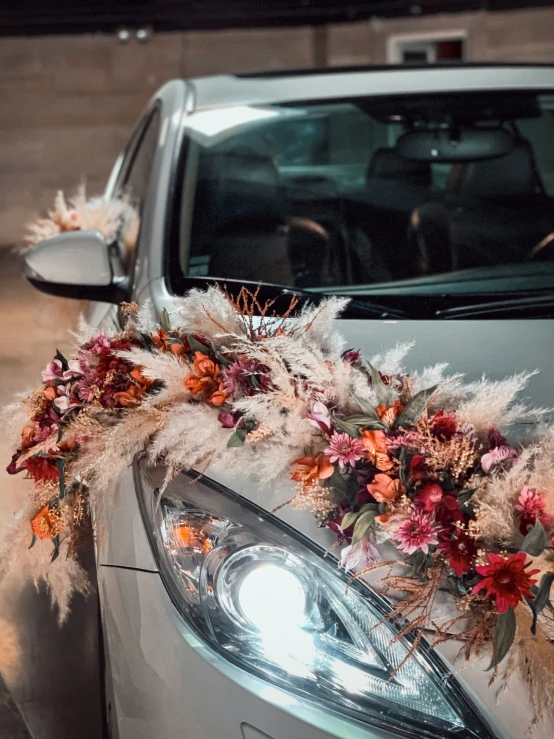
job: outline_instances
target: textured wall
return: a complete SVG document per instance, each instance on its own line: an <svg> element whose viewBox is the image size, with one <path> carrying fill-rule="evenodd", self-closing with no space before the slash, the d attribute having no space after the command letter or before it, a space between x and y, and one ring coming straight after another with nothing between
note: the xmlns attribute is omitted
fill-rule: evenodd
<svg viewBox="0 0 554 739"><path fill-rule="evenodd" d="M133 42L122 46L113 36L97 35L78 37L0 38L0 244L13 244L20 236L22 223L49 204L57 187L71 188L86 174L90 192L100 191L119 150L125 145L131 126L153 91L171 77L311 66L324 60L333 65L387 62L387 40L391 35L440 31L466 31L468 56L470 60L554 61L554 9L534 9L495 14L477 13L381 21L377 20L328 27L327 34L309 28L263 29L157 34L146 45Z"/></svg>

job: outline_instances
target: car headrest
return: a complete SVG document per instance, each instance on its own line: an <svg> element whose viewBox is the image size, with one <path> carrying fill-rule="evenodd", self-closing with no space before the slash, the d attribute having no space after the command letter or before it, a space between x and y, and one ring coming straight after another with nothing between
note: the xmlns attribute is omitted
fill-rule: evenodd
<svg viewBox="0 0 554 739"><path fill-rule="evenodd" d="M375 151L370 162L367 172L367 178L375 178L391 180L400 180L424 187L429 187L431 183L431 168L429 163L408 159L404 157L393 148L380 148Z"/></svg>
<svg viewBox="0 0 554 739"><path fill-rule="evenodd" d="M248 153L218 153L211 155L204 155L201 161L199 176L199 194L201 201L196 203L196 209L203 207L207 220L207 226L211 231L222 226L240 222L246 225L256 222L260 225L274 226L285 222L286 208L285 190L280 181L279 173L271 158Z"/></svg>
<svg viewBox="0 0 554 739"><path fill-rule="evenodd" d="M534 196L543 192L542 186L537 171L532 148L526 139L520 138L515 143L513 150L506 155L496 158L468 164L463 169L458 183L457 190L460 194L486 200L498 200Z"/></svg>

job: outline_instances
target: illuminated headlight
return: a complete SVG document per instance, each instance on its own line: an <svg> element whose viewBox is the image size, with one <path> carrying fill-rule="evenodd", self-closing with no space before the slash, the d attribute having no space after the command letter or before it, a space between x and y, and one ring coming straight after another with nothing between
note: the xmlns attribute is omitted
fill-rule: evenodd
<svg viewBox="0 0 554 739"><path fill-rule="evenodd" d="M388 730L398 736L468 739L472 738L491 739L494 735L437 656L423 644L413 655L406 637L398 638L399 625L383 619L391 608L377 594L358 582L348 588L345 577L331 558L324 558L319 548L271 515L228 490L207 481L192 482L184 475L177 494L161 496L144 482L137 469L136 479L141 505L163 580L171 597L188 625L222 657L267 681L352 720Z"/></svg>

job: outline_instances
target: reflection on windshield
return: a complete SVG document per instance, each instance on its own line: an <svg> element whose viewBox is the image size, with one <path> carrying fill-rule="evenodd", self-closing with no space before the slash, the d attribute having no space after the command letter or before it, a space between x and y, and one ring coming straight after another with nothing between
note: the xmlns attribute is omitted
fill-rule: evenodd
<svg viewBox="0 0 554 739"><path fill-rule="evenodd" d="M554 96L516 92L363 99L291 106L237 106L195 113L187 119L189 146L185 170L187 206L182 208L180 262L183 274L272 283L300 289L340 290L349 287L377 291L389 283L411 281L416 289L433 292L461 282L455 275L484 269L476 282L504 280L503 291L511 278L550 279L551 271L541 271L540 263L554 259L554 152L550 144L554 136ZM477 289L464 279L466 290Z"/></svg>

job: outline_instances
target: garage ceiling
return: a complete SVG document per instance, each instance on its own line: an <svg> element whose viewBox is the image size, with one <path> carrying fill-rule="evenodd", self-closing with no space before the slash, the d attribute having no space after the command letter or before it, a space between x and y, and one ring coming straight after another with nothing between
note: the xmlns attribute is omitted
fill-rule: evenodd
<svg viewBox="0 0 554 739"><path fill-rule="evenodd" d="M123 26L134 28L149 25L155 30L313 24L367 19L371 17L414 16L443 12L455 12L484 9L494 11L534 6L554 6L553 0L379 0L362 2L353 0L182 0L70 0L19 0L19 2L0 3L0 35L52 34L57 33L112 32Z"/></svg>

